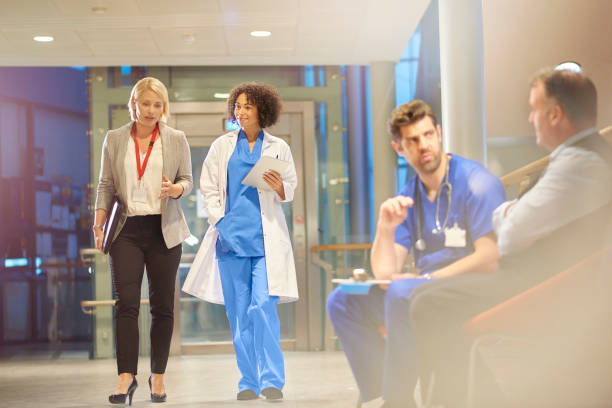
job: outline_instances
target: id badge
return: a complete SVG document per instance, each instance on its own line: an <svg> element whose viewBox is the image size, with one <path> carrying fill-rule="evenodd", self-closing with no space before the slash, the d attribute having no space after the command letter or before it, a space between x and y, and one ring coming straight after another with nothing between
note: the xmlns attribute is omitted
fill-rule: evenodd
<svg viewBox="0 0 612 408"><path fill-rule="evenodd" d="M450 228L447 227L445 230L445 247L456 247L458 248L466 246L466 230L459 228L456 222L455 222L454 226Z"/></svg>
<svg viewBox="0 0 612 408"><path fill-rule="evenodd" d="M146 188L143 183L139 182L134 188L132 192L132 201L142 203L146 203L147 201L147 192Z"/></svg>

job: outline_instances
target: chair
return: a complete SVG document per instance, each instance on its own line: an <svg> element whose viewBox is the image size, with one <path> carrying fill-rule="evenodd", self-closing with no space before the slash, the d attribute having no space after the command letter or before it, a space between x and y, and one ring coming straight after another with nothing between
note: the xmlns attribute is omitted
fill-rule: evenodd
<svg viewBox="0 0 612 408"><path fill-rule="evenodd" d="M569 381L563 377L571 367L557 367L557 372L542 369L554 366L559 353L571 352L576 343L583 343L590 333L599 328L592 323L601 321L605 317L600 313L604 310L601 300L604 294L597 291L606 287L609 281L604 270L604 255L611 253L612 248L600 250L562 272L474 317L465 324L464 328L474 339L470 353L468 372L468 407L474 407L478 398L476 384L481 375L478 363L482 362L493 375L503 394L512 399L513 406L562 406L561 401L567 401L576 391L578 382L573 378ZM562 394L554 395L553 387L572 384L569 395ZM592 384L594 393L602 384ZM544 381L537 377L543 375L551 376ZM539 389L529 388L538 383ZM550 399L559 399L552 405ZM536 396L544 401L535 401ZM548 388L542 389L544 383Z"/></svg>
<svg viewBox="0 0 612 408"><path fill-rule="evenodd" d="M507 396L515 406L562 406L566 404L581 404L576 406L589 406L600 403L597 399L612 397L607 383L574 375L574 371L587 365L590 371L600 371L600 378L608 379L612 374L611 365L592 361L598 355L608 357L606 353L612 338L609 328L593 323L608 321L606 304L602 302L607 296L604 289L612 287L606 266L606 258L612 254L612 247L606 247L597 251L562 272L474 317L463 326L466 332L474 338L469 358L467 407L474 407L479 399L477 384L483 364L494 377L503 394ZM519 184L519 194L528 187L534 174L542 172L549 162L547 156L501 178L504 186ZM601 131L602 136L612 145L612 125ZM560 353L578 354L575 360L565 359L555 361ZM537 383L539 389L529 388ZM566 366L553 368L562 363ZM587 343L586 347L575 347Z"/></svg>

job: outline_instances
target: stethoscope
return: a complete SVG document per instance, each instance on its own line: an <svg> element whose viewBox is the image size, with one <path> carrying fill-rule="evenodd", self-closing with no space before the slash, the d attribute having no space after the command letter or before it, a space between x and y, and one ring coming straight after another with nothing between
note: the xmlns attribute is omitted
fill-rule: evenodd
<svg viewBox="0 0 612 408"><path fill-rule="evenodd" d="M448 222L452 200L452 184L448 181L450 164L450 158L447 163L445 176L436 196L436 201L435 222L436 226L432 231L433 234L438 234L444 232ZM424 251L426 248L426 243L422 237L421 216L421 202L420 185L419 187L420 180L417 175L415 186L415 198L417 225L417 239L415 242L415 248L420 251ZM447 196L448 204L442 225L440 225L439 211L440 197L445 188L447 191Z"/></svg>

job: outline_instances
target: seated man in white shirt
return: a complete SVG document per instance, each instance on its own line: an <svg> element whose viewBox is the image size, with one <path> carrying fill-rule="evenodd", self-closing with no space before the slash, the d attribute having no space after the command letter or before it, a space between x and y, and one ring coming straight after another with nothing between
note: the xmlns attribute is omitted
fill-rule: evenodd
<svg viewBox="0 0 612 408"><path fill-rule="evenodd" d="M434 373L433 402L448 407L461 407L465 405L468 373L467 369L470 341L461 326L473 316L572 266L604 246L612 199L612 150L596 129L597 101L596 89L591 80L582 74L569 71L546 70L539 73L532 82L529 100L530 108L529 120L535 128L537 144L551 151L549 166L534 187L519 199L502 204L494 211L493 224L501 257L500 270L488 275L464 275L430 283L414 290L410 320L417 342L421 378L427 378ZM496 395L488 402L503 407L501 395Z"/></svg>

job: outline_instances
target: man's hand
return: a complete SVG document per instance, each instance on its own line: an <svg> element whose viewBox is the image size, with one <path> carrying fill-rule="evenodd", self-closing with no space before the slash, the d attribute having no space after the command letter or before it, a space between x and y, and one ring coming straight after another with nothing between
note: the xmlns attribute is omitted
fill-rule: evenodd
<svg viewBox="0 0 612 408"><path fill-rule="evenodd" d="M413 201L412 198L405 196L397 196L386 200L381 204L378 222L381 227L394 229L407 218L407 209L413 205Z"/></svg>
<svg viewBox="0 0 612 408"><path fill-rule="evenodd" d="M393 274L391 275L391 279L392 281L405 279L409 279L422 278L422 276L412 273L403 273L399 274ZM389 284L385 283L381 283L383 284L379 284L379 287L384 290L387 290Z"/></svg>

